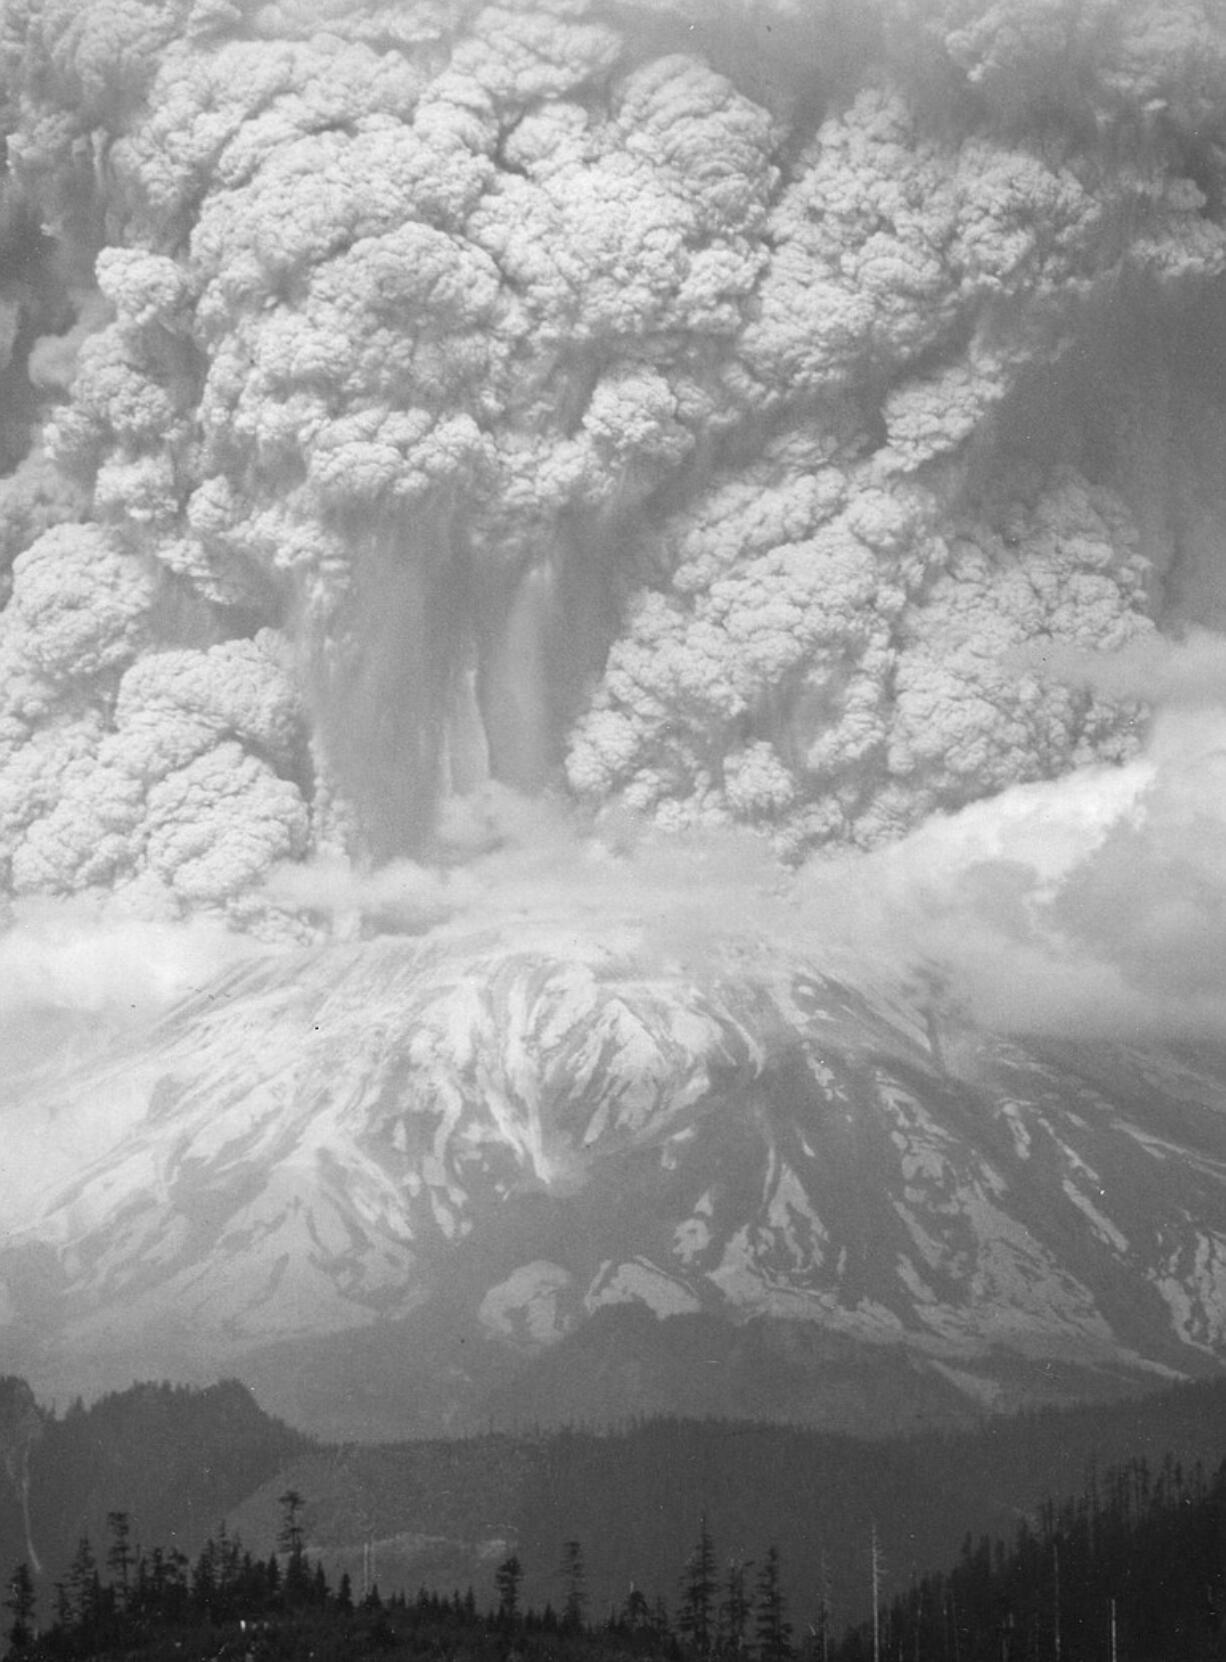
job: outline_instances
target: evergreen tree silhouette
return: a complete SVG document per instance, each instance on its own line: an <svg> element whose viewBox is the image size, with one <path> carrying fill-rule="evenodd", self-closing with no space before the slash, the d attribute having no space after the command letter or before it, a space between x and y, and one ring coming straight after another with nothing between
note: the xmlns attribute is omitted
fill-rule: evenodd
<svg viewBox="0 0 1226 1662"><path fill-rule="evenodd" d="M29 1564L23 1560L16 1567L11 1577L3 1604L13 1619L7 1631L11 1655L19 1656L29 1649L34 1639L34 1616L36 1605L36 1595L33 1577Z"/></svg>
<svg viewBox="0 0 1226 1662"><path fill-rule="evenodd" d="M715 1605L718 1589L715 1548L705 1513L701 1516L699 1538L687 1562L681 1581L681 1600L677 1620L678 1629L693 1651L700 1657L709 1656L713 1646L715 1627Z"/></svg>
<svg viewBox="0 0 1226 1662"><path fill-rule="evenodd" d="M513 1553L500 1564L495 1573L495 1585L498 1596L498 1617L504 1623L513 1624L518 1617L520 1589L523 1572L519 1557Z"/></svg>
<svg viewBox="0 0 1226 1662"><path fill-rule="evenodd" d="M732 1560L726 1569L724 1597L719 1609L719 1627L718 1640L720 1652L732 1657L742 1656L746 1649L749 1624L752 1608L746 1585L747 1575L750 1565L744 1562Z"/></svg>
<svg viewBox="0 0 1226 1662"><path fill-rule="evenodd" d="M791 1626L787 1619L781 1581L781 1566L779 1549L772 1544L768 1550L756 1585L755 1620L755 1632L760 1662L785 1662L793 1655Z"/></svg>
<svg viewBox="0 0 1226 1662"><path fill-rule="evenodd" d="M562 1626L569 1631L579 1631L584 1625L586 1601L585 1567L580 1541L571 1539L563 1543L562 1572L564 1588L564 1600L562 1614Z"/></svg>

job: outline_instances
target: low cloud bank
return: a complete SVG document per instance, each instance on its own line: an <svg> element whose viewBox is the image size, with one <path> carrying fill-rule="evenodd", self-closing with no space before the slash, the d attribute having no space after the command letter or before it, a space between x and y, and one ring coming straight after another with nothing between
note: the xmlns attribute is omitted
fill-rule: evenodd
<svg viewBox="0 0 1226 1662"><path fill-rule="evenodd" d="M0 1068L9 1082L20 1071L71 1060L79 1049L139 1028L159 1012L207 984L226 967L256 949L253 942L207 919L171 925L118 915L102 901L78 898L62 901L39 898L14 902L8 912L8 926L0 936Z"/></svg>
<svg viewBox="0 0 1226 1662"><path fill-rule="evenodd" d="M447 805L435 865L398 861L366 873L343 858L286 865L268 879L259 900L290 936L320 943L394 931L439 939L488 932L513 950L541 925L558 939L610 941L656 973L703 976L729 973L729 953L758 943L761 963L797 955L854 978L901 986L950 1015L1002 1032L1226 1038L1226 702L1218 696L1226 641L1203 635L1150 650L1049 659L1044 674L1160 696L1143 754L1121 767L1091 766L1064 778L1021 785L927 824L887 849L813 859L796 871L781 868L765 840L736 827L667 834L623 806L581 816L569 805L492 786ZM122 1034L206 984L239 957L273 949L209 921L151 923L117 915L107 901L16 901L0 945L0 1049L10 1070L43 1062L51 1049Z"/></svg>
<svg viewBox="0 0 1226 1662"><path fill-rule="evenodd" d="M1109 658L1084 654L1047 664L1046 673L1078 682L1101 678L1131 697L1145 690L1160 703L1142 756L1120 767L1090 766L1062 779L1019 785L952 815L935 816L918 831L885 849L813 860L796 872L783 872L762 840L735 828L664 835L623 809L584 824L558 806L496 792L453 806L455 865L432 870L403 861L365 877L343 864L287 868L269 883L271 901L311 910L330 932L391 928L418 932L488 928L512 934L517 921L563 921L581 932L628 930L647 959L685 973L719 973L722 941L753 936L853 975L939 989L938 1003L988 1028L1012 1032L1226 1036L1226 709L1218 698L1226 642L1203 636Z"/></svg>
<svg viewBox="0 0 1226 1662"><path fill-rule="evenodd" d="M875 894L868 929L883 946L892 940L945 966L951 993L979 1022L1016 1031L1199 1034L1226 1037L1226 640L1201 632L1182 642L1152 642L1111 655L1050 653L1045 674L1158 704L1143 756L1120 768L1090 768L1060 780L1016 787L948 818L937 818L897 846L870 857L860 869L855 906Z"/></svg>

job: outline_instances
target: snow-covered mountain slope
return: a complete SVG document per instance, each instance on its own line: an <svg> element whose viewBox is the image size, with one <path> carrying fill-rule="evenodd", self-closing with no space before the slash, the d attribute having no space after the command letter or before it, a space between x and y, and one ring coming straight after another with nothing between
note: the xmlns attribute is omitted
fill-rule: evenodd
<svg viewBox="0 0 1226 1662"><path fill-rule="evenodd" d="M574 1349L611 1305L652 1312L655 1340L686 1327L670 1318L787 1322L985 1401L1017 1400L1006 1385L1069 1367L1102 1382L1212 1371L1226 1361L1226 1054L1071 1041L1026 1043L941 1025L922 1009L734 941L700 975L652 965L616 943L528 929L420 939L391 936L247 962L177 1009L141 1040L9 1105L61 1160L90 1124L79 1167L13 1199L0 1262L6 1356L59 1384L149 1372L258 1371L276 1344L300 1367L319 1343L363 1353L382 1334L412 1357L419 1423L442 1425L475 1410L499 1380ZM114 1143L99 1154L97 1126L114 1113Z"/></svg>

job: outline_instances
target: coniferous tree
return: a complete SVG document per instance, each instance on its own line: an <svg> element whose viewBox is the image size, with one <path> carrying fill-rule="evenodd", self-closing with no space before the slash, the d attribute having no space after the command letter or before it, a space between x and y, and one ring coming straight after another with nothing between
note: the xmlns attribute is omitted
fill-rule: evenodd
<svg viewBox="0 0 1226 1662"><path fill-rule="evenodd" d="M829 1576L826 1557L823 1552L820 1565L820 1587L817 1620L812 1629L814 1662L829 1662L831 1631L831 1622Z"/></svg>
<svg viewBox="0 0 1226 1662"><path fill-rule="evenodd" d="M210 1539L201 1550L192 1573L190 1595L193 1608L210 1622L216 1612L219 1593L217 1582L216 1543Z"/></svg>
<svg viewBox="0 0 1226 1662"><path fill-rule="evenodd" d="M581 1545L578 1540L569 1540L563 1543L562 1572L564 1587L564 1599L562 1615L562 1626L569 1631L579 1631L584 1625L586 1605L585 1569Z"/></svg>
<svg viewBox="0 0 1226 1662"><path fill-rule="evenodd" d="M699 1538L691 1554L682 1577L678 1627L682 1636L699 1657L708 1656L712 1650L715 1627L715 1605L718 1589L716 1560L714 1544L705 1513L701 1517Z"/></svg>
<svg viewBox="0 0 1226 1662"><path fill-rule="evenodd" d="M278 1502L282 1510L282 1519L278 1535L278 1545L291 1558L302 1553L305 1545L304 1529L301 1517L304 1501L301 1493L291 1487L280 1496Z"/></svg>
<svg viewBox="0 0 1226 1662"><path fill-rule="evenodd" d="M67 1584L72 1622L89 1639L99 1624L102 1613L102 1586L91 1542L86 1534L79 1539L68 1573Z"/></svg>
<svg viewBox="0 0 1226 1662"><path fill-rule="evenodd" d="M187 1612L189 1595L189 1563L185 1554L176 1548L172 1548L165 1560L165 1606L169 1620L184 1620Z"/></svg>
<svg viewBox="0 0 1226 1662"><path fill-rule="evenodd" d="M131 1521L128 1513L124 1511L112 1511L107 1513L107 1524L111 1539L107 1555L107 1567L117 1579L116 1600L120 1610L126 1610L129 1601L130 1581L135 1557L131 1543Z"/></svg>
<svg viewBox="0 0 1226 1662"><path fill-rule="evenodd" d="M756 1587L755 1631L760 1662L785 1662L793 1655L791 1626L787 1619L781 1581L780 1553L774 1544L768 1549Z"/></svg>
<svg viewBox="0 0 1226 1662"><path fill-rule="evenodd" d="M520 1588L522 1580L522 1566L518 1556L513 1553L499 1565L495 1573L495 1585L498 1596L498 1618L508 1624L514 1623L518 1616Z"/></svg>
<svg viewBox="0 0 1226 1662"><path fill-rule="evenodd" d="M309 1602L313 1591L305 1549L305 1532L301 1517L304 1502L301 1494L291 1487L278 1498L282 1509L282 1521L278 1537L278 1544L287 1556L283 1585L286 1602L292 1606Z"/></svg>
<svg viewBox="0 0 1226 1662"><path fill-rule="evenodd" d="M651 1625L651 1609L647 1596L632 1582L622 1609L622 1622L632 1632L646 1631Z"/></svg>
<svg viewBox="0 0 1226 1662"><path fill-rule="evenodd" d="M34 1639L34 1614L36 1606L36 1596L33 1578L28 1562L22 1561L15 1567L3 1604L13 1619L7 1631L11 1654L18 1657L30 1647Z"/></svg>
<svg viewBox="0 0 1226 1662"><path fill-rule="evenodd" d="M733 1560L728 1565L725 1578L724 1595L719 1611L718 1641L721 1652L732 1657L740 1657L746 1649L751 1606L746 1584L747 1573L750 1566L745 1562Z"/></svg>

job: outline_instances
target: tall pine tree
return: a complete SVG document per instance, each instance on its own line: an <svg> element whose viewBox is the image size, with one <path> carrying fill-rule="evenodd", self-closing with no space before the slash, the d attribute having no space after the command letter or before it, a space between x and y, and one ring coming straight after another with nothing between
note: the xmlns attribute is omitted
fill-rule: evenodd
<svg viewBox="0 0 1226 1662"><path fill-rule="evenodd" d="M760 1662L787 1662L792 1655L792 1628L787 1619L781 1581L780 1555L777 1547L773 1545L768 1550L756 1585L755 1630Z"/></svg>
<svg viewBox="0 0 1226 1662"><path fill-rule="evenodd" d="M689 1559L682 1577L678 1627L683 1638L695 1654L703 1658L711 1654L715 1633L715 1613L718 1590L717 1569L714 1544L705 1513L701 1516L699 1538Z"/></svg>

